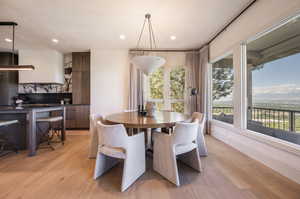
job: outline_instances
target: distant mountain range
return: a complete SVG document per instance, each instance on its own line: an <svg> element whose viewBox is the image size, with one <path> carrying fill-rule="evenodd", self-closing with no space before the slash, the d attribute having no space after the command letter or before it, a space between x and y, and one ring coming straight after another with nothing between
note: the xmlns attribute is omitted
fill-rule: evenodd
<svg viewBox="0 0 300 199"><path fill-rule="evenodd" d="M291 110L295 110L300 111L300 100L288 99L258 99L260 100L255 100L253 101L253 105L254 107L269 108L278 109ZM232 107L233 105L232 101L217 101L213 103L213 106L222 107Z"/></svg>

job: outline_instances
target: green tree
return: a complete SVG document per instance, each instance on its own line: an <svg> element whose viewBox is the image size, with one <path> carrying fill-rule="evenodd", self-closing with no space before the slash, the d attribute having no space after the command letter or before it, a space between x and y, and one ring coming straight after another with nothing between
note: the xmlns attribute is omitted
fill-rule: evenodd
<svg viewBox="0 0 300 199"><path fill-rule="evenodd" d="M161 67L156 70L156 71L151 74L149 78L150 90L150 97L153 99L163 99L163 89L164 85L163 76L163 67Z"/></svg>
<svg viewBox="0 0 300 199"><path fill-rule="evenodd" d="M223 97L225 97L229 95L233 92L233 79L234 81L233 69L228 67L221 67L219 68L213 67L212 74L213 88L213 92L212 94L213 100L217 100Z"/></svg>
<svg viewBox="0 0 300 199"><path fill-rule="evenodd" d="M184 98L185 80L185 69L181 67L179 67L174 69L173 69L170 74L170 79L171 95L171 99L182 99Z"/></svg>

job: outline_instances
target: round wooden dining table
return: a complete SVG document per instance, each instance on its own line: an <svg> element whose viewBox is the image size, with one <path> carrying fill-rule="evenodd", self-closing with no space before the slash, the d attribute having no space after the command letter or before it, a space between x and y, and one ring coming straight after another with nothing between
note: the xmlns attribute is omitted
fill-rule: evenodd
<svg viewBox="0 0 300 199"><path fill-rule="evenodd" d="M138 112L125 112L109 115L105 118L107 122L114 124L122 124L127 128L167 128L175 126L176 122L181 122L187 120L190 116L180 113L176 112L164 111L156 111L152 117L139 115Z"/></svg>
<svg viewBox="0 0 300 199"><path fill-rule="evenodd" d="M152 117L139 115L138 112L125 112L109 115L105 118L107 123L116 124L123 124L126 128L133 129L137 129L139 133L141 128L142 129L147 129L146 136L147 136L147 140L146 147L148 150L151 149L151 129L156 128L170 128L174 126L175 126L176 122L181 122L186 120L191 117L187 115L180 113L176 112L164 111L156 111Z"/></svg>

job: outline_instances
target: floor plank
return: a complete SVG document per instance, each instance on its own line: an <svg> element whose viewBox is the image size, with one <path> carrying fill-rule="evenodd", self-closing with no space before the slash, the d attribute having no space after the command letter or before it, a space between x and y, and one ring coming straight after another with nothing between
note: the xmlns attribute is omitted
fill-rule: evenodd
<svg viewBox="0 0 300 199"><path fill-rule="evenodd" d="M28 158L25 151L18 154L12 154L0 159L0 198L7 199L22 198L29 199L41 198L45 199L50 198L91 198L117 199L121 198L130 199L158 199L162 198L167 199L200 199L216 199L220 198L225 199L269 199L267 198L276 199L282 198L287 199L300 199L300 185L295 183L265 166L241 153L227 145L209 136L206 136L209 152L209 156L201 159L204 169L202 173L198 173L183 164L179 163L180 179L183 185L178 188L164 179L158 174L152 170L152 160L147 157L147 172L132 186L125 192L121 194L120 189L122 169L122 163L117 166L96 181L92 179L95 160L87 158L89 139L87 132L83 132L69 131L67 137L68 139L64 146L57 145L55 151L44 149L38 151L38 156Z"/></svg>

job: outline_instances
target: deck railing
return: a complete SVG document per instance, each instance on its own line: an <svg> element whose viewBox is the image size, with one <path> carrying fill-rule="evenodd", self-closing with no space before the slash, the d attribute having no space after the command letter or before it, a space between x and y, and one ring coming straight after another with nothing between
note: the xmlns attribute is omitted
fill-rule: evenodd
<svg viewBox="0 0 300 199"><path fill-rule="evenodd" d="M279 129L283 130L296 132L296 131L300 132L300 111L290 110L279 109L267 108L256 107L252 107L248 109L248 119L250 119L254 121L261 122L263 126L271 128ZM221 113L223 113L227 115L232 115L233 113L233 108L231 107L213 107L213 115L218 115Z"/></svg>

